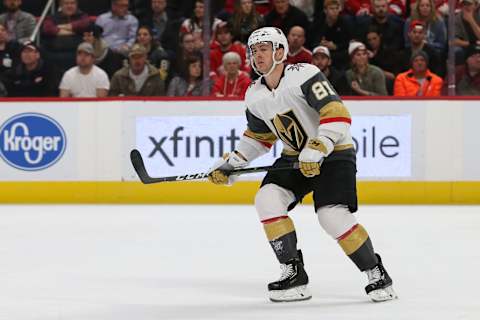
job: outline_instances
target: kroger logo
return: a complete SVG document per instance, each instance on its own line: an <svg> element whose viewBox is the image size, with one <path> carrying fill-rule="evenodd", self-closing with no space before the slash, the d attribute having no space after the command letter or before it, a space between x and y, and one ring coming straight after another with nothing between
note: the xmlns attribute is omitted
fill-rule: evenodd
<svg viewBox="0 0 480 320"><path fill-rule="evenodd" d="M24 113L13 117L7 120L0 128L0 156L10 165L16 168L28 171L42 170L56 163L62 156L66 147L66 138L64 130L57 121L47 116L36 113Z"/></svg>

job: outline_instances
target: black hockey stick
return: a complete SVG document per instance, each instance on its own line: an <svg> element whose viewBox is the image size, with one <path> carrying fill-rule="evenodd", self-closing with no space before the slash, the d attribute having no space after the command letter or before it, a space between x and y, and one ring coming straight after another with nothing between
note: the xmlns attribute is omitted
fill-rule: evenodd
<svg viewBox="0 0 480 320"><path fill-rule="evenodd" d="M131 162L134 168L142 183L146 184L150 184L163 182L182 181L194 180L207 178L209 173L197 173L184 175L164 177L150 177L146 170L142 157L139 151L135 149L133 149L130 154ZM236 169L230 172L231 175L239 175L249 173L255 173L267 171L276 171L294 169L298 169L298 162L293 162L287 166L277 167L270 166L252 167L248 168Z"/></svg>

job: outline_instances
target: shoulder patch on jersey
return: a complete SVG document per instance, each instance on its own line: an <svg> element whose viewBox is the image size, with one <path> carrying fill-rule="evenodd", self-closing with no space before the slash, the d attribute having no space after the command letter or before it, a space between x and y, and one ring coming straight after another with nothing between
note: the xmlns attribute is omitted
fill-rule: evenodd
<svg viewBox="0 0 480 320"><path fill-rule="evenodd" d="M291 64L287 66L287 71L301 71L299 70L305 67L305 64L303 63L299 63L295 64Z"/></svg>

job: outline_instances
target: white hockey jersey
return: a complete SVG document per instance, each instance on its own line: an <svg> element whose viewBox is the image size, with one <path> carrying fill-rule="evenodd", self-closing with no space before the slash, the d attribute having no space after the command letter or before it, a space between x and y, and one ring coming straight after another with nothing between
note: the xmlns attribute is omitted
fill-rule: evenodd
<svg viewBox="0 0 480 320"><path fill-rule="evenodd" d="M246 92L245 101L247 109L246 114L248 127L243 136L256 140L269 148L278 138L284 143L283 155L297 155L305 146L310 138L324 136L332 141L334 148L328 152L328 160L338 159L355 161L355 155L352 137L350 132L351 116L338 95L325 76L316 66L309 64L296 64L285 66L284 71L277 88L270 90L263 77L252 83Z"/></svg>

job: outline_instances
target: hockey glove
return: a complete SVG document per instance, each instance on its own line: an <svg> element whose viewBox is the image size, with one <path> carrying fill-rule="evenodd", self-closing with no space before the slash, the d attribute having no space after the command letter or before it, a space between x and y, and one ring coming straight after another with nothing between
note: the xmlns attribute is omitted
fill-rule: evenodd
<svg viewBox="0 0 480 320"><path fill-rule="evenodd" d="M238 177L230 174L230 172L237 168L245 167L249 163L241 155L234 151L235 152L225 154L223 157L213 164L208 173L208 180L215 184L228 185L232 185L236 181Z"/></svg>
<svg viewBox="0 0 480 320"><path fill-rule="evenodd" d="M320 174L320 167L327 153L327 149L322 141L318 139L310 139L305 148L300 152L299 159L299 168L302 173L305 177L313 177Z"/></svg>

